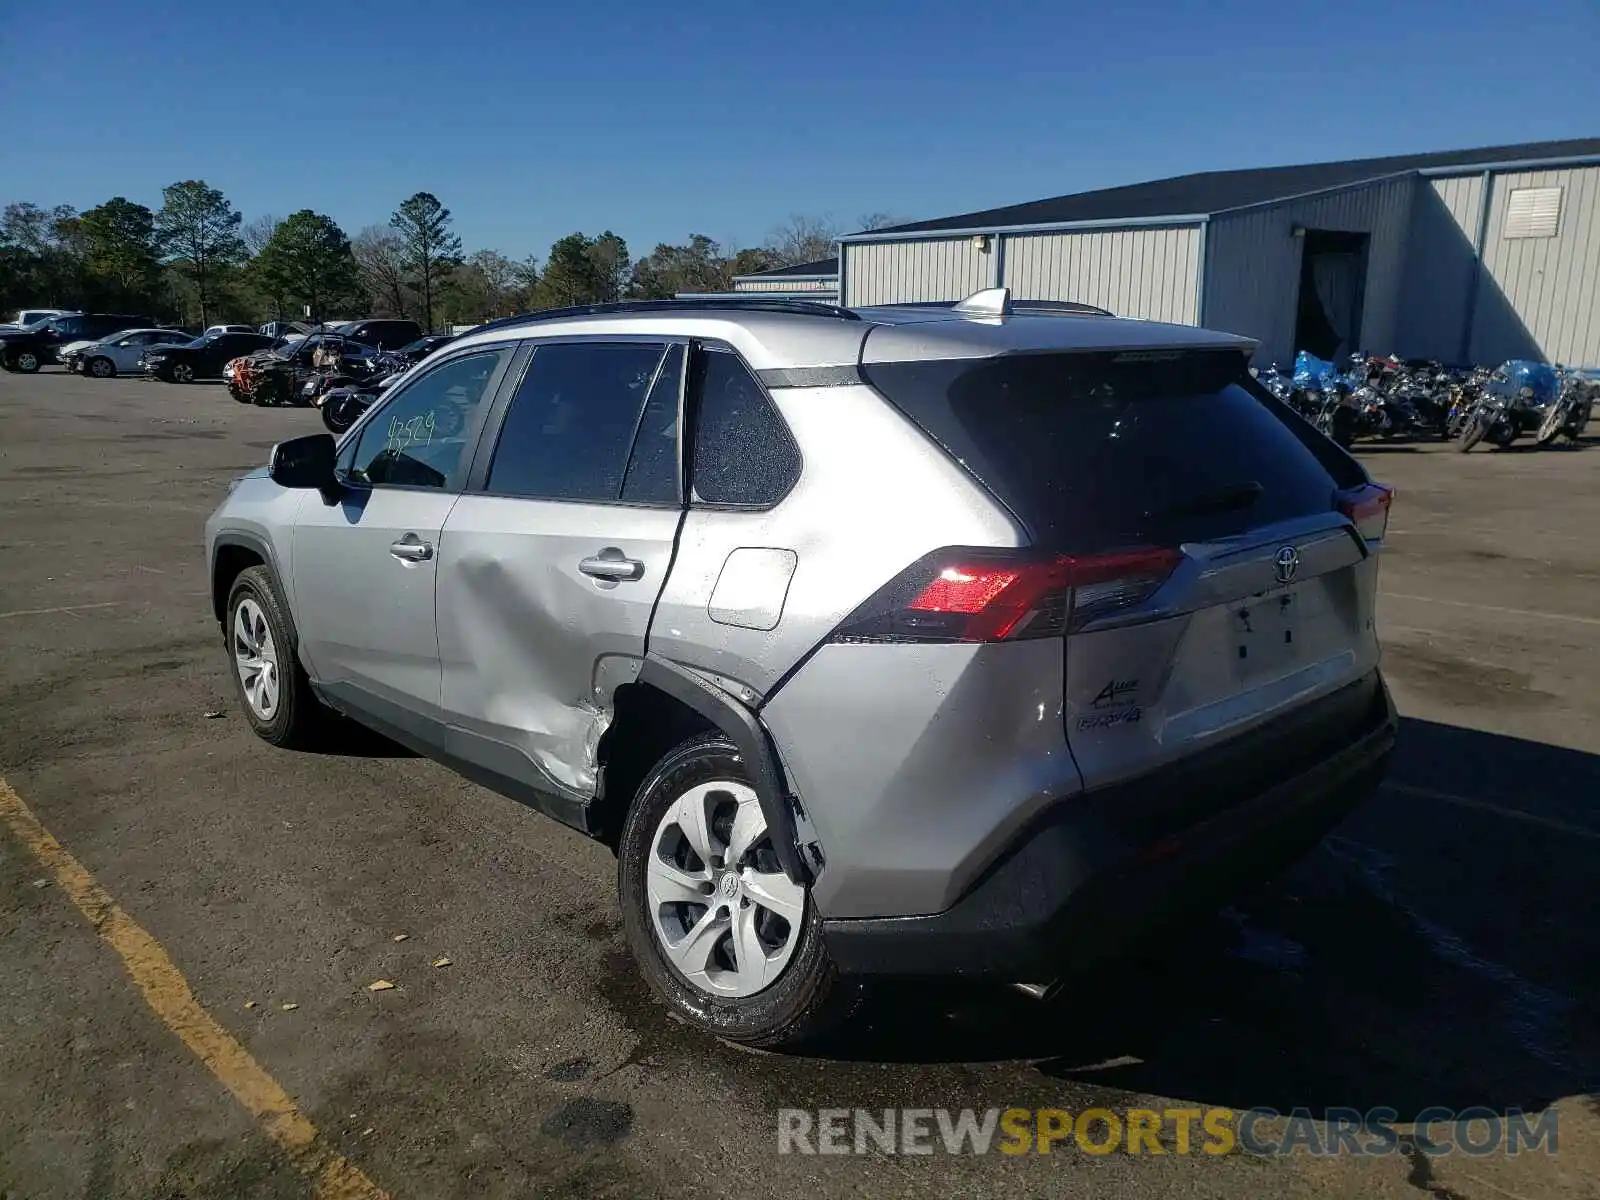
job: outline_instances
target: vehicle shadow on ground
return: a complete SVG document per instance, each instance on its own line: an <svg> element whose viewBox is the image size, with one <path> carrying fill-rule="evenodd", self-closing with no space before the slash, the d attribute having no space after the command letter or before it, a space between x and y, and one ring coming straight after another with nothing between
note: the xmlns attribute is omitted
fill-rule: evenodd
<svg viewBox="0 0 1600 1200"><path fill-rule="evenodd" d="M420 758L416 752L355 721L343 718L334 718L320 732L314 743L304 748L303 753L333 757L366 758Z"/></svg>
<svg viewBox="0 0 1600 1200"><path fill-rule="evenodd" d="M1593 881L1600 873L1600 818L1576 810L1600 794L1600 756L1425 721L1405 720L1389 785L1282 880L1242 900L1219 917L1190 925L1045 1004L1008 989L876 988L846 1035L824 1053L847 1060L908 1063L1025 1060L1046 1077L1232 1108L1394 1107L1404 1122L1429 1105L1535 1109L1600 1087L1600 929L1583 914L1593 913Z"/></svg>

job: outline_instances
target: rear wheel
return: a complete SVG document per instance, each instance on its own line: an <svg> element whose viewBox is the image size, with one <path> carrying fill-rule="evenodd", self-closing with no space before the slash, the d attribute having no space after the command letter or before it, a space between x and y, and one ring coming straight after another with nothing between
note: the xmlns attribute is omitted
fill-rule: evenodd
<svg viewBox="0 0 1600 1200"><path fill-rule="evenodd" d="M89 360L85 366L86 373L97 378L112 378L116 373L115 365L108 357L98 356Z"/></svg>
<svg viewBox="0 0 1600 1200"><path fill-rule="evenodd" d="M1553 443L1562 433L1567 423L1567 407L1558 401L1548 405L1535 436L1536 444L1542 447Z"/></svg>
<svg viewBox="0 0 1600 1200"><path fill-rule="evenodd" d="M689 739L667 754L641 786L628 813L619 845L618 881L626 940L649 985L671 1009L705 1032L739 1043L771 1047L812 1039L833 1027L852 1010L859 989L839 977L823 945L820 920L805 888L790 881L779 865L750 773L735 747L719 733Z"/></svg>
<svg viewBox="0 0 1600 1200"><path fill-rule="evenodd" d="M350 413L350 407L345 403L336 401L323 404L320 410L325 427L334 434L341 434L348 430L354 422L355 414Z"/></svg>

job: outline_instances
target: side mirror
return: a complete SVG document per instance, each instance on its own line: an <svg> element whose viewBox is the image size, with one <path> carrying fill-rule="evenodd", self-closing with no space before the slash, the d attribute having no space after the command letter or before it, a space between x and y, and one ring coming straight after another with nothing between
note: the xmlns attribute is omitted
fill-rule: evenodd
<svg viewBox="0 0 1600 1200"><path fill-rule="evenodd" d="M269 477L281 487L295 489L317 489L326 496L336 495L342 490L335 476L336 442L331 434L324 433L304 436L280 442L274 446L269 465Z"/></svg>

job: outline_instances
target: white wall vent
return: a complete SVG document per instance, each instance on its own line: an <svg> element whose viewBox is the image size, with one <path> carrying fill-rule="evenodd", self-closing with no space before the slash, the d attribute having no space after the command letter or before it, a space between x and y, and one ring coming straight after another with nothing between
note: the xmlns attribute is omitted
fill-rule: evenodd
<svg viewBox="0 0 1600 1200"><path fill-rule="evenodd" d="M1554 237L1558 232L1562 197L1562 187L1542 187L1538 188L1520 188L1511 190L1508 197L1503 234L1505 239Z"/></svg>

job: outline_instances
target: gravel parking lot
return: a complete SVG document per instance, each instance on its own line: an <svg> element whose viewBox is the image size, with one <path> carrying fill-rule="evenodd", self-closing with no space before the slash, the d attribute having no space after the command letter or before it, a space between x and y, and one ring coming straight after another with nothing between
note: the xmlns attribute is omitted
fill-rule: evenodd
<svg viewBox="0 0 1600 1200"><path fill-rule="evenodd" d="M1390 445L1363 451L1375 475L1399 488L1381 580L1385 665L1405 722L1391 783L1288 878L1156 954L1047 1009L1020 996L923 991L876 996L831 1059L757 1055L710 1042L667 1020L645 993L621 944L609 851L372 737L314 756L274 751L257 742L236 712L205 580L200 526L230 478L261 463L275 440L321 428L312 411L241 408L221 388L82 379L55 372L0 376L0 777L178 968L199 1006L283 1088L323 1142L393 1197L575 1195L1155 1196L1590 1197L1600 1194L1600 811L1600 437L1572 450L1453 453L1447 447ZM227 1074L161 1021L140 984L33 851L0 829L0 1197L332 1196L226 1086ZM1559 1112L1557 1155L1273 1159L1173 1155L780 1158L778 1108L1134 1107L1393 1107L1404 1122L1429 1106Z"/></svg>

